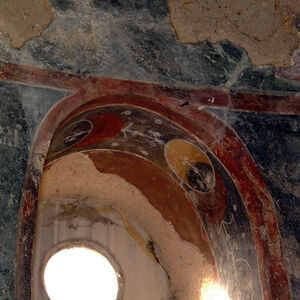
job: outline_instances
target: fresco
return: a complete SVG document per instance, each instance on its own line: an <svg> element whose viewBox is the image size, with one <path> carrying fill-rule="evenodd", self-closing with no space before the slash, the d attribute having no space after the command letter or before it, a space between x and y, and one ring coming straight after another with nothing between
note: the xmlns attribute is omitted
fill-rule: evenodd
<svg viewBox="0 0 300 300"><path fill-rule="evenodd" d="M158 115L154 115L137 107L123 106L115 106L111 107L109 106L94 110L85 112L77 116L63 125L62 129L54 137L48 153L46 162L50 162L53 159L69 153L75 149L82 150L89 146L88 149L95 148L117 150L136 154L154 162L166 170L184 186L188 192L192 193L195 199L206 213L210 214L211 223L218 221L224 216L226 209L226 203L227 199L225 186L219 174L215 176L215 172L211 163L204 151L205 147L198 142L190 135L183 131L177 126ZM199 145L200 149L193 145L192 142ZM107 123L103 122L107 117ZM99 127L99 121L103 123ZM84 126L89 126L85 130ZM72 146L69 145L72 140Z"/></svg>
<svg viewBox="0 0 300 300"><path fill-rule="evenodd" d="M49 166L60 159L74 154L90 155L100 172L114 172L94 152L103 151L107 160L117 166L126 161L122 175L148 193L153 205L160 207L154 196L163 188L167 194L170 181L176 188L177 196L191 210L198 225L191 224L193 235L189 236L182 226L176 225L182 235L198 244L214 259L220 282L228 288L233 298L300 299L300 293L300 205L299 176L300 54L299 49L294 52L289 66L278 68L272 64L265 66L255 65L246 51L235 42L224 40L214 43L209 39L193 44L181 43L172 26L167 0L63 0L29 1L11 1L11 5L4 4L2 28L0 41L0 214L0 300L31 299L32 253L38 207L38 193L45 163ZM49 2L53 9L50 25L47 29L35 27L37 2ZM293 21L293 29L300 30L298 0L282 0L275 3ZM155 190L147 190L152 172L164 180L164 186ZM26 42L20 49L13 48L8 33L12 30ZM152 169L146 178L137 169L137 163ZM266 57L272 60L272 47L266 42ZM170 199L162 209L165 213L169 206L176 212ZM42 34L27 41L29 35L34 31ZM232 19L245 18L246 14L236 15ZM9 19L18 22L13 29ZM195 3L187 3L184 7L191 8ZM214 11L208 12L217 20ZM177 27L181 32L186 24ZM201 234L196 235L194 231L199 229ZM140 181L133 181L138 174ZM247 13L253 13L253 7Z"/></svg>
<svg viewBox="0 0 300 300"><path fill-rule="evenodd" d="M33 145L23 192L21 233L19 245L18 272L16 278L17 294L20 299L30 299L31 254L37 209L38 188L43 168L72 153L83 153L89 157L100 172L116 174L140 189L147 195L148 200L165 218L171 222L181 238L192 243L202 251L218 273L219 280L229 291L233 299L291 298L288 278L295 282L294 271L285 267L281 243L273 243L281 240L279 233L272 199L259 169L244 144L252 151L257 137L250 142L243 133L247 128L229 118L236 110L240 111L239 119L257 115L288 114L297 121L295 114L299 111L298 97L292 96L266 96L243 94L231 94L219 91L203 89L194 90L170 88L152 84L97 77L87 77L15 65L6 64L2 70L2 78L27 84L46 86L58 91L63 88L69 92L53 94L52 103L56 103L41 124ZM292 289L295 296L297 289L293 282ZM262 160L254 153L255 161ZM155 184L149 185L152 179L156 178ZM274 105L265 105L271 100ZM236 132L241 132L242 141ZM180 220L191 220L184 224ZM232 123L237 131L231 128Z"/></svg>
<svg viewBox="0 0 300 300"><path fill-rule="evenodd" d="M173 29L169 16L168 1L164 0L94 0L85 2L78 0L49 0L55 14L53 21L40 37L30 40L20 49L12 49L10 39L1 34L0 45L1 60L6 62L36 66L36 67L60 70L77 74L89 74L140 81L153 82L176 87L185 87L190 88L194 85L206 87L212 87L234 91L252 92L259 93L263 91L281 94L287 92L296 93L300 89L300 84L291 80L286 80L276 76L276 68L271 65L262 67L253 64L246 51L235 43L224 40L214 44L208 39L201 43L187 44L179 41ZM22 30L36 20L30 16L24 19L18 18L20 23L18 32L22 37ZM299 63L294 68L293 78L299 78ZM279 1L284 5L286 1ZM257 9L255 2L253 7ZM237 19L236 13L233 19ZM211 10L214 19L213 10Z"/></svg>
<svg viewBox="0 0 300 300"><path fill-rule="evenodd" d="M224 111L218 111L214 110L214 113L224 120L234 128L247 146L256 163L263 175L266 183L271 192L275 207L276 207L278 223L280 230L289 278L293 293L293 296L296 300L300 292L299 287L300 279L298 275L299 263L299 248L295 245L300 242L299 211L299 154L297 149L299 149L299 115L269 114L260 114L233 112L228 114ZM248 126L243 126L246 119ZM291 248L298 249L294 252Z"/></svg>
<svg viewBox="0 0 300 300"><path fill-rule="evenodd" d="M48 152L46 163L75 151L84 151L93 159L98 169L103 172L119 174L128 181L139 187L151 202L155 206L163 213L160 207L167 205L169 212L175 204L180 213L173 213L178 217L170 220L173 224L182 220L192 219L191 215L185 215L185 208L179 208L180 203L184 201L185 196L181 199L179 190L171 192L172 182L167 183L156 169L149 173L152 168L142 159L150 160L165 170L184 187L188 198L203 216L214 255L216 259L221 283L229 289L232 299L261 299L259 276L255 248L248 218L244 205L228 174L200 141L174 123L158 114L154 114L134 106L122 105L114 105L97 108L80 113L62 125L54 136ZM205 248L189 237L192 230L190 226L189 233L180 231L182 237L193 242L205 253ZM107 151L98 155L85 149L106 149ZM93 129L97 127L98 137L94 138ZM147 186L152 177L151 187ZM129 154L139 155L137 157Z"/></svg>

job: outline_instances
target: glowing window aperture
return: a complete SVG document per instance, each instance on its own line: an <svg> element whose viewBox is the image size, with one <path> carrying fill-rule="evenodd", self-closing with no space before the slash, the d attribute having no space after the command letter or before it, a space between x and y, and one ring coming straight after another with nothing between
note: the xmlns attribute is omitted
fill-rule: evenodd
<svg viewBox="0 0 300 300"><path fill-rule="evenodd" d="M230 300L230 298L227 293L225 289L220 286L215 284L211 281L204 281L204 282L201 287L201 300Z"/></svg>
<svg viewBox="0 0 300 300"><path fill-rule="evenodd" d="M82 247L74 247L61 250L55 253L48 261L44 270L44 282L47 293L51 300L64 300L68 299L77 300L81 299L90 300L116 300L118 292L118 279L115 271L113 267L105 257L98 252L88 248Z"/></svg>

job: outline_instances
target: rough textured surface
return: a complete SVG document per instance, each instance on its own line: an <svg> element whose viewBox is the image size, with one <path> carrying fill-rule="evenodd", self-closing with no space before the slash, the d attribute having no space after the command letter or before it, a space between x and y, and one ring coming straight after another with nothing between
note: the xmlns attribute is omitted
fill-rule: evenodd
<svg viewBox="0 0 300 300"><path fill-rule="evenodd" d="M96 250L100 246L100 252L109 257L115 263L114 267L121 276L118 278L120 283L119 289L120 299L126 300L137 299L153 300L154 299L169 299L169 280L166 271L162 269L160 264L146 246L152 239L143 229L119 212L110 208L103 208L103 203L101 203L101 196L95 198L92 191L89 191L88 185L80 186L81 194L72 194L77 199L60 197L59 195L60 191L56 191L54 199L42 199L38 216L39 229L36 233L35 240L34 258L33 267L33 282L37 283L32 290L31 300L49 300L44 291L42 280L40 274L40 270L45 261L45 256L48 257L63 245L73 247L77 244L83 246L83 240L87 240L87 235L89 238L85 243ZM44 181L46 188L52 187ZM60 174L53 175L60 178ZM126 189L125 193L132 190ZM149 291L145 296L145 290ZM85 198L80 198L82 194ZM84 299L83 295L80 299ZM74 244L74 241L79 241Z"/></svg>
<svg viewBox="0 0 300 300"><path fill-rule="evenodd" d="M261 295L256 258L249 220L242 200L225 170L214 160L213 166L205 153L195 146L197 141L172 123L160 116L129 105L113 105L85 111L84 107L81 108L83 112L66 122L57 132L52 140L46 161L50 161L74 151L81 151L88 145L97 149L111 149L116 152L109 154L89 154L96 166L101 172L117 174L127 181L137 186L155 207L159 204L160 211L168 206L168 212L162 215L169 216L171 212L180 211L180 217L172 218L175 230L180 230L181 237L187 237L191 240L193 229L187 223L182 227L177 220L193 220L193 215L187 216L186 209L180 205L185 203L184 198L180 198L181 192L172 187L172 181L165 184L163 178L141 159L137 159L136 155L150 159L162 168L176 176L178 183L184 182L183 187L187 188L194 202L202 213L203 219L207 221L206 228L210 237L219 272L220 280L228 289L232 299L260 299ZM213 193L200 187L204 180L200 182L199 177L195 176L199 185L194 185L195 181L191 180L187 174L194 162L203 162L205 166L211 165L215 170L211 178L214 184L210 188ZM101 121L103 130L98 135L98 140L94 138L93 130L83 130L88 119L93 127L98 129L99 125L96 120ZM114 132L116 123L111 125L111 120L117 120L121 117L123 126L115 135L110 135ZM112 116L103 124L102 122L107 115ZM132 156L119 151L123 151L136 154ZM247 284L238 285L243 279ZM217 171L221 174L214 180ZM188 228L188 234L182 228ZM196 228L197 233L202 231ZM223 181L225 178L226 186ZM197 193L200 189L201 194ZM135 166L139 166L136 170Z"/></svg>
<svg viewBox="0 0 300 300"><path fill-rule="evenodd" d="M24 45L27 40L40 36L45 28L49 26L52 21L54 17L54 13L51 6L47 0L26 0L21 2L16 0L11 1L1 1L0 6L0 29L6 32L10 38L12 47L20 48Z"/></svg>
<svg viewBox="0 0 300 300"><path fill-rule="evenodd" d="M179 41L171 27L166 0L98 0L90 1L68 0L50 0L56 16L50 26L44 30L42 35L26 42L20 50L12 48L11 43L4 32L0 32L0 54L1 60L14 63L73 72L77 74L92 74L111 77L159 83L163 86L197 88L204 86L221 89L226 91L266 94L294 95L300 92L300 83L294 80L278 78L275 67L254 67L245 50L233 42L223 41L213 44L207 40L198 44L184 44ZM1 214L0 223L0 299L10 300L14 299L14 263L18 213L28 156L33 137L42 119L53 105L66 96L64 91L1 82L0 94L0 210ZM300 294L299 285L299 194L296 193L299 179L296 166L299 161L299 118L295 116L242 112L238 113L225 109L213 111L234 128L250 151L272 194L283 241L283 246L293 298L298 299ZM289 12L285 9L285 13L293 17L295 27L299 29L299 16L297 12L297 1L282 0L282 5L293 9ZM291 68L282 70L278 75L296 79L299 78L299 61ZM234 218L240 223L233 223L231 230L241 230L241 226L248 226L241 219ZM235 203L232 198L229 212L235 214ZM226 221L231 221L228 215Z"/></svg>
<svg viewBox="0 0 300 300"><path fill-rule="evenodd" d="M128 143L117 143L127 137L133 144L141 139L144 140L144 147L148 145L146 153L145 148L133 147L134 153L148 155L151 148L165 144L163 140L173 137L160 130L168 123L172 133L176 130L170 120L184 127L186 131L200 139L199 143L207 146L213 157L220 160L229 173L241 195L247 212L255 245L261 282L261 292L266 297L289 299L290 293L285 265L280 243L274 244L273 240L280 241L279 233L272 199L257 168L249 153L234 131L204 109L200 111L192 99L187 97L187 91L180 91L184 94L177 100L175 95L179 95L180 90L168 89L149 84L108 79L89 78L93 84L86 86L86 79L82 79L90 94L89 98L81 92L61 101L49 114L42 127L33 149L35 159L28 165L35 171L28 174L28 179L24 188L26 192L22 222L27 234L22 236L21 241L20 270L17 277L19 284L18 295L22 294L25 299L31 298L28 286L30 279L31 246L35 215L35 202L38 193L33 182L38 184L39 180L38 174L42 171L40 163L37 167L36 162L40 161L39 153L46 157L47 151L44 146L49 144L54 133L55 135L52 145L62 155L68 150L79 151L78 144L97 149L113 146L120 150L126 148L127 152L114 151L104 157L104 152L99 159L92 157L98 171L117 174L138 187L152 204L157 207L166 219L170 220L182 238L192 242L203 251L211 247L203 247L207 240L203 234L201 223L192 211L186 216L185 209L179 208L187 200L176 192L174 197L172 193L176 185L167 183L160 174L153 175L153 166L157 164L157 159L152 155L153 163L146 166L134 155L128 153ZM249 254L249 236L242 228L247 225L247 218L238 204L238 198L232 205L233 211L237 212L238 219L233 212L222 226L227 229L222 231L226 242L219 244L223 246L221 254L213 246L215 255L222 258L220 268L224 261L224 251L230 254L227 261L232 263L226 266L222 275L230 284L235 281L230 270L235 265L248 279L248 273L253 280L259 276L250 274L251 270L247 267L247 263L253 267L255 261ZM113 113L116 119L122 119L124 126L118 136L109 135L109 128L114 128L109 121L102 125L101 141L93 139L93 130L87 135L81 136L82 130L65 130L68 125L75 129L69 122L82 120L76 124L86 124L87 117L94 129L98 127L108 112ZM202 200L214 200L216 193L203 195L190 190L185 183L182 187L186 190L193 203L197 206L197 201L211 204L214 202ZM234 224L230 231L236 227L243 231L248 240L247 248L243 247L240 240L236 243L229 237L228 225ZM181 163L193 162L199 152L194 148ZM101 85L102 97L98 98L92 92L93 86L98 87L97 82ZM147 118L140 108L162 116L166 120L156 117ZM176 99L166 99L162 96L168 90ZM232 290L240 292L245 288L251 288L251 284ZM265 98L256 96L248 99L255 102ZM198 90L198 96L207 94L208 90ZM219 97L221 92L210 91L211 95ZM219 234L213 240L217 242L223 240ZM162 157L160 165L164 170L165 161ZM65 141L63 148L59 147L61 139ZM158 132L153 122L161 125ZM63 124L62 131L54 129ZM240 236L234 230L233 238ZM153 192L158 189L157 195L153 198ZM209 222L219 222L208 217ZM191 101L182 102L182 97ZM31 75L35 74L35 70L31 68ZM96 97L95 101L90 101L91 97ZM179 136L187 136L182 131ZM184 139L195 140L191 136ZM167 196L162 196L162 191L166 192ZM205 214L210 215L209 207ZM246 253L239 251L240 246ZM272 268L276 264L276 273ZM229 95L223 94L224 100ZM178 218L178 211L183 219ZM76 143L70 145L71 139ZM227 195L221 192L220 197ZM59 78L64 78L60 72ZM280 97L286 100L290 97ZM92 144L86 145L86 140ZM237 225L236 219L242 226ZM242 108L248 108L248 104ZM177 133L175 138L179 138Z"/></svg>
<svg viewBox="0 0 300 300"><path fill-rule="evenodd" d="M299 43L296 29L292 26L291 22L288 18L283 16L280 6L274 0L262 1L251 0L245 1L241 0L229 1L209 0L211 1L195 1L171 0L169 3L171 20L180 41L184 43L194 43L203 42L206 38L214 43L224 40L228 40L243 47L247 52L255 65L290 65L292 52L298 47Z"/></svg>
<svg viewBox="0 0 300 300"><path fill-rule="evenodd" d="M293 262L298 257L297 248L298 242L294 242L297 235L297 222L292 223L297 217L297 211L287 209L299 200L295 199L288 194L279 194L285 191L288 193L294 190L293 186L286 185L286 182L293 182L292 172L281 168L283 164L290 168L294 167L294 160L299 161L294 151L298 148L294 146L297 140L297 133L299 130L299 118L294 116L283 116L242 113L236 113L228 111L216 111L215 109L214 113L218 113L227 123L231 124L244 140L245 144L249 147L256 161L259 166L266 162L266 167L267 172L263 172L266 179L271 177L275 187L275 191L278 191L278 199L282 199L283 203L288 199L290 204L287 204L285 213L279 212L279 217L283 220L288 220L288 225L281 225L281 232L286 231L291 237L285 240L285 248ZM31 124L31 131L35 132L42 116L46 113L55 102L64 97L65 93L57 91L50 90L4 83L2 86L2 98L3 103L1 107L2 114L6 116L6 114L12 118L7 121L7 128L14 128L15 120L22 119L23 121L19 136L28 136L28 131L26 123ZM27 138L25 146L21 152L24 161L23 170L17 166L18 160L12 160L10 165L6 161L9 154L5 154L1 160L2 172L7 172L11 167L10 175L13 181L18 182L17 189L12 192L15 198L19 200L23 180L23 176L27 158L28 149L30 145L29 138ZM11 240L11 244L7 243L1 249L2 253L14 253L14 242L9 236L15 232L11 224L6 224L3 228L1 235L4 239ZM13 109L11 115L7 109L8 104L7 99L22 99L27 108L25 116L23 110ZM297 277L297 269L292 267L296 265L292 263L289 268L290 279L295 299L297 299ZM239 230L247 224L237 218L232 225L232 229L225 224L224 231L224 235L225 241L228 230ZM2 272L3 286L7 286L8 279L13 280L13 257L8 267L11 277ZM10 291L4 288L2 296L8 299L13 299L13 284L12 281ZM1 177L2 187L11 185L9 177ZM3 188L3 204L6 205L9 193ZM236 202L232 202L231 212L235 215L236 209L240 212L240 208L236 206ZM16 203L15 211L12 214L15 223L17 216L17 210L18 203ZM254 155L253 149L254 145L261 156ZM7 256L4 254L3 257L3 266L7 261ZM249 124L253 124L250 127L254 126L250 136ZM294 139L291 143L287 143L294 134ZM15 174L15 168L20 170L20 174ZM274 149L281 150L275 155L274 157ZM276 184L281 182L282 178L287 178L282 184ZM230 214L225 222L231 222ZM273 160L272 164L268 162L268 157ZM270 140L266 140L265 136L270 136ZM36 110L38 113L33 115L32 112ZM274 134L277 138L274 144ZM239 241L233 241L234 246ZM8 131L5 136L9 136ZM264 125L267 121L268 126ZM34 123L32 118L36 120ZM284 155L280 154L284 151ZM274 191L273 187L270 191ZM232 185L230 182L228 186Z"/></svg>
<svg viewBox="0 0 300 300"><path fill-rule="evenodd" d="M41 120L54 103L63 97L65 93L42 89L1 82L0 85L0 209L1 213L0 224L0 299L14 299L13 295L14 289L14 277L16 245L17 227L19 212L19 207L22 194L22 187L24 183L24 179L31 142Z"/></svg>
<svg viewBox="0 0 300 300"><path fill-rule="evenodd" d="M0 299L13 299L14 283L14 267L16 238L18 215L24 177L28 156L29 141L28 132L28 128L24 111L22 106L17 88L11 85L1 83L0 86L0 168L0 209L1 213L0 222Z"/></svg>
<svg viewBox="0 0 300 300"><path fill-rule="evenodd" d="M297 49L294 53L292 59L292 65L291 67L283 68L278 68L277 73L279 76L287 78L294 79L300 81L300 49ZM300 17L300 13L299 16ZM300 20L300 18L298 19ZM300 27L299 28L300 30Z"/></svg>
<svg viewBox="0 0 300 300"><path fill-rule="evenodd" d="M291 286L293 293L293 299L298 299L300 294L300 275L299 271L300 267L300 194L299 182L300 158L298 149L300 148L299 136L300 126L300 116L292 116L260 114L226 112L219 110L212 110L219 116L233 127L239 134L255 159L256 163L263 175L273 197L281 234L283 241L283 248Z"/></svg>
<svg viewBox="0 0 300 300"><path fill-rule="evenodd" d="M293 16L295 17L300 10L300 1L298 0L280 0L281 5L283 10L286 15Z"/></svg>
<svg viewBox="0 0 300 300"><path fill-rule="evenodd" d="M99 172L96 168L92 160L88 157L88 151L86 154L80 153L74 153L63 157L51 163L50 167L43 175L43 182L40 192L40 201L47 201L48 199L87 198L96 202L101 207L111 207L119 211L127 217L137 222L152 238L157 245L161 260L170 277L172 295L175 299L190 300L198 300L200 296L200 287L203 279L212 279L214 275L213 267L209 263L197 247L181 239L170 222L166 221L158 210L153 207L143 193L133 185L118 175Z"/></svg>
<svg viewBox="0 0 300 300"><path fill-rule="evenodd" d="M286 15L291 17L293 20L294 25L298 31L298 35L300 32L300 1L298 0L281 0L280 2L283 10ZM300 81L300 48L298 48L298 49L294 51L292 58L292 66L287 68L279 68L277 74L282 77L294 79Z"/></svg>
<svg viewBox="0 0 300 300"><path fill-rule="evenodd" d="M9 41L4 34L0 35L0 58L5 61L46 68L51 68L83 74L97 74L103 76L159 83L163 85L182 86L206 86L229 89L233 86L238 87L245 91L274 93L288 91L295 93L300 91L300 83L280 79L274 76L276 68L253 68L246 52L236 44L226 41L219 42L214 45L208 40L198 44L183 44L177 38L171 27L166 0L154 0L84 1L74 0L70 1L52 0L51 3L55 11L55 18L51 24L40 37L30 40L20 50L12 49ZM268 85L257 85L257 80L253 79L252 72L259 73L261 81L268 81ZM251 71L241 78L241 74L246 69ZM247 80L247 86L243 87L241 81Z"/></svg>

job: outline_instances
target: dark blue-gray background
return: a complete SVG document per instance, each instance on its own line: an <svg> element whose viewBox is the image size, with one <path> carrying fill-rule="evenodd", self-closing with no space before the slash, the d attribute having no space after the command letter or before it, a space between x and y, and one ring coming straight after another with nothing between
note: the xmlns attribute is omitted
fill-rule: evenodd
<svg viewBox="0 0 300 300"><path fill-rule="evenodd" d="M183 44L178 41L170 25L166 0L91 0L83 1L51 0L56 15L53 22L43 33L41 37L28 41L22 49L12 49L8 40L0 40L0 60L43 68L50 68L82 74L89 74L157 83L173 87L185 87L189 88L206 87L246 92L272 94L291 94L300 93L300 82L277 78L274 67L257 68L252 65L248 56L241 48L226 41L213 45L208 41L193 45ZM299 151L300 147L299 134L299 116L246 113L217 110L211 110L236 130L246 145L263 175L274 200L283 243L284 252L294 299L300 296L300 245L299 221L300 211L299 172ZM65 92L0 82L0 299L13 299L14 281L14 265L18 212L24 176L31 144L34 136L43 117L55 103L67 95Z"/></svg>

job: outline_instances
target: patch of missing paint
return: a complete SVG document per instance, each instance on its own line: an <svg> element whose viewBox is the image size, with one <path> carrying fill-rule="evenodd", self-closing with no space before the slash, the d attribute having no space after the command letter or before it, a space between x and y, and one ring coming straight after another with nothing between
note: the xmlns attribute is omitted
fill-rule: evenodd
<svg viewBox="0 0 300 300"><path fill-rule="evenodd" d="M69 228L77 229L79 225L75 222L77 221L81 218L87 220L89 224L88 226L91 226L99 222L105 225L108 224L113 225L117 225L108 218L103 216L100 214L98 212L94 207L87 205L82 201L78 200L68 204L61 204L61 209L63 209L64 210L54 217L52 221L48 224L46 225L49 225L53 223L54 219L67 221L69 224Z"/></svg>
<svg viewBox="0 0 300 300"><path fill-rule="evenodd" d="M52 166L44 171L39 192L39 217L42 218L40 209L52 201L63 204L64 199L78 199L82 200L88 197L85 204L94 208L103 216L110 218L110 214L106 214L101 210L107 208L115 210L122 220L125 230L134 240L151 258L156 264L158 259L170 278L170 293L177 297L169 299L179 299L198 300L200 296L200 286L203 279L214 278L214 268L197 246L182 239L180 235L174 229L173 224L164 219L163 215L152 205L139 189L116 174L102 173L96 168L93 161L85 153L77 152L63 157L52 162ZM99 217L91 218L81 211L82 219L86 220L88 225ZM60 215L60 221L68 221L65 215ZM42 231L37 230L38 238L42 238ZM51 210L45 209L43 215L44 215ZM95 222L95 227L103 222ZM122 226L120 222L112 220ZM47 224L49 219L44 218ZM113 225L115 229L121 228ZM142 233L147 233L146 238ZM138 228L142 229L141 233Z"/></svg>
<svg viewBox="0 0 300 300"><path fill-rule="evenodd" d="M8 1L0 1L0 30L5 31L8 35L11 41L12 47L16 48L20 48L29 40L33 38L41 35L44 29L48 27L51 23L54 17L54 12L48 0L25 0L21 1L15 0L10 0Z"/></svg>
<svg viewBox="0 0 300 300"><path fill-rule="evenodd" d="M252 61L256 65L275 65L282 66L291 64L291 57L293 50L297 48L299 44L296 28L292 24L292 20L288 17L284 15L279 4L278 0L267 0L263 1L249 0L213 0L203 1L193 0L189 1L181 0L169 0L170 17L178 38L182 43L196 43L201 42L207 39L214 43L224 40L228 40L243 47L248 53Z"/></svg>

